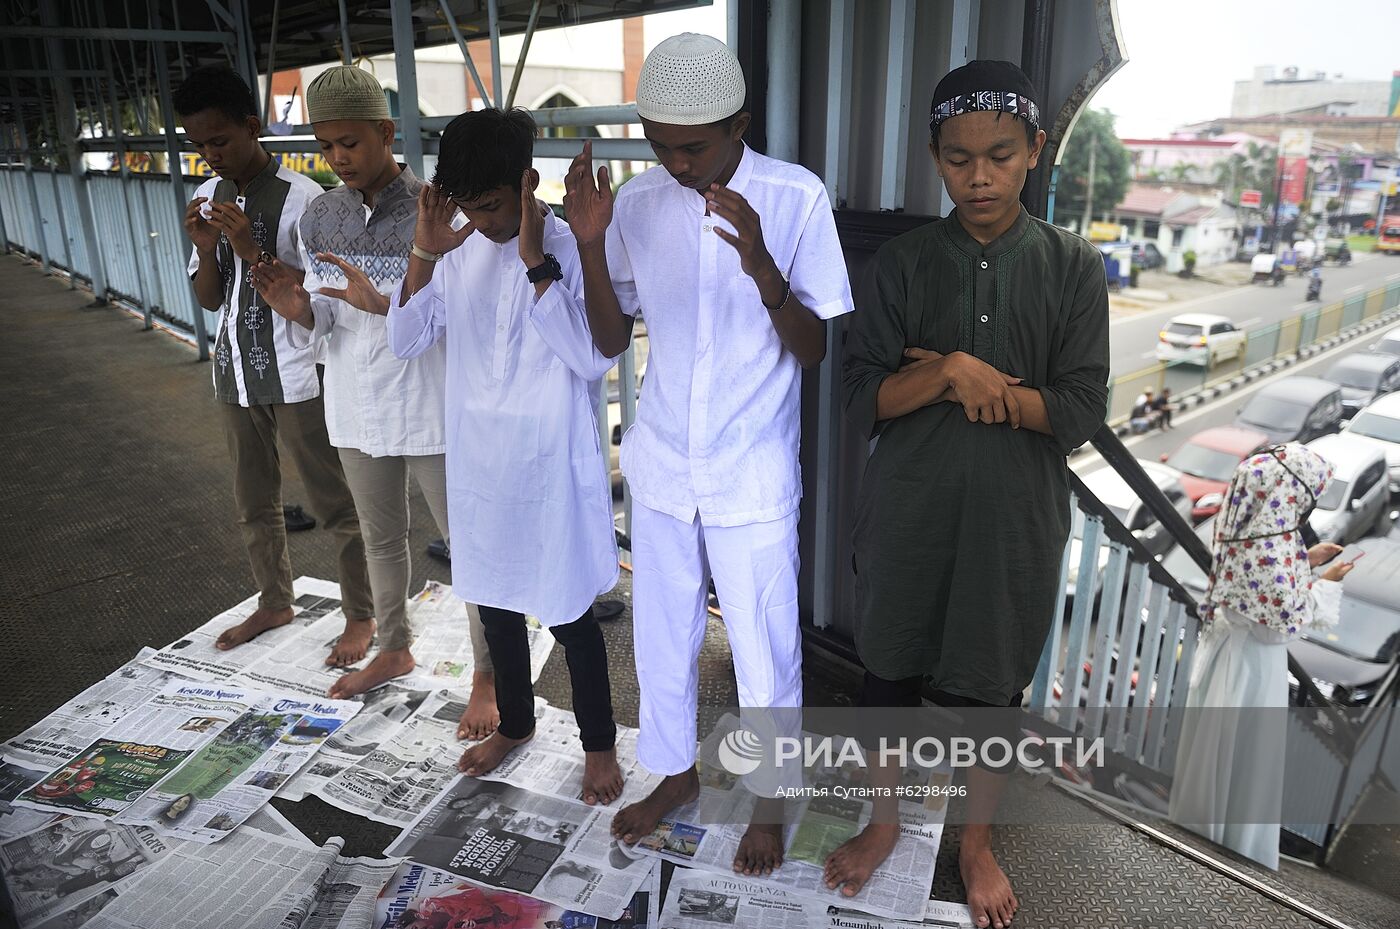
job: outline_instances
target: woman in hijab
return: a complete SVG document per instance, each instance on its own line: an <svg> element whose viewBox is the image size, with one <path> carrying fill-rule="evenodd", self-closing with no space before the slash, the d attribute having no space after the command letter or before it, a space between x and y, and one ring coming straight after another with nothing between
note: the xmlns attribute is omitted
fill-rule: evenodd
<svg viewBox="0 0 1400 929"><path fill-rule="evenodd" d="M1287 643L1303 628L1325 628L1338 622L1343 579L1354 565L1337 562L1315 578L1314 570L1336 558L1342 548L1329 542L1307 548L1301 530L1331 476L1333 468L1316 453L1295 442L1263 451L1243 461L1234 475L1215 525L1212 575L1201 609L1204 627L1195 660L1176 763L1170 807L1171 819L1268 867L1278 868L1279 824L1283 792L1285 709L1288 703ZM1275 712L1259 713L1253 708L1276 708Z"/></svg>

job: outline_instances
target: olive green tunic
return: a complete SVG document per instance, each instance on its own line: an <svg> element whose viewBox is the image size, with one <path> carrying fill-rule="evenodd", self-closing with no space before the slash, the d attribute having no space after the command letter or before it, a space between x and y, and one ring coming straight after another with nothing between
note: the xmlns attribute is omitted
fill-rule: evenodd
<svg viewBox="0 0 1400 929"><path fill-rule="evenodd" d="M1105 418L1108 369L1108 308L1104 264L1097 250L1081 238L1031 217L1023 210L1013 228L986 247L970 237L953 214L889 241L877 253L850 332L844 370L847 414L876 443L863 476L854 531L858 651L869 671L887 680L927 675L936 689L1003 706L1030 683L1058 605L1059 567L1071 522L1066 455L1089 439ZM876 397L883 379L899 369L905 347L970 353L1042 392L1053 436L967 420L961 405L945 401L891 420L876 421Z"/></svg>

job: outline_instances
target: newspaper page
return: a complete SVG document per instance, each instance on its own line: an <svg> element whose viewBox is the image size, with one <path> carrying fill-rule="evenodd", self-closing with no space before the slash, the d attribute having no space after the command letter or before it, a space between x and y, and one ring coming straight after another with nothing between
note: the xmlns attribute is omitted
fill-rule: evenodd
<svg viewBox="0 0 1400 929"><path fill-rule="evenodd" d="M654 868L642 890L638 891L619 918L610 920L563 908L534 898L508 892L483 888L449 873L410 862L404 864L380 896L372 929L419 929L426 926L479 926L494 929L640 929L657 926L661 896L660 867Z"/></svg>
<svg viewBox="0 0 1400 929"><path fill-rule="evenodd" d="M52 916L75 908L94 897L102 895L112 886L144 870L166 854L170 846L150 830L123 826L91 819L65 817L37 831L0 844L0 869L16 909L16 917L21 927L33 926Z"/></svg>
<svg viewBox="0 0 1400 929"><path fill-rule="evenodd" d="M427 690L407 690L396 687L381 687L363 695L362 708L353 718L328 738L310 764L300 770L278 790L276 796L297 802L327 784L343 771L365 758L390 740L430 694Z"/></svg>
<svg viewBox="0 0 1400 929"><path fill-rule="evenodd" d="M813 768L802 796L789 802L791 820L785 832L786 862L770 876L751 880L800 894L831 906L857 909L883 917L918 921L923 918L941 839L947 796L899 800L901 834L891 854L853 899L827 887L822 879L825 857L863 828L871 814L871 801L863 799L865 770L853 764L836 769ZM700 748L700 794L696 801L679 808L627 852L634 856L651 856L689 867L728 875L751 816L756 797L715 761L718 743L740 724L734 716L725 716ZM905 772L906 787L926 783L934 787L948 786L952 779L951 769L913 769Z"/></svg>
<svg viewBox="0 0 1400 929"><path fill-rule="evenodd" d="M446 688L468 693L475 668L470 642L470 627L466 621L468 605L452 593L450 586L429 580L422 591L409 602L408 613L415 635L413 650L417 666L413 673L395 682L399 686L428 690ZM526 617L531 660L531 681L537 681L556 641L535 617ZM474 606L471 620L477 621Z"/></svg>
<svg viewBox="0 0 1400 929"><path fill-rule="evenodd" d="M334 838L319 848L308 850L304 843L243 828L219 844L177 843L153 866L134 879L87 924L85 929L207 929L211 927L276 929L298 899L326 875L344 843Z"/></svg>
<svg viewBox="0 0 1400 929"><path fill-rule="evenodd" d="M768 929L828 929L828 908L808 897L732 875L724 876L705 871L677 868L672 875L659 923L660 929L714 929L738 925Z"/></svg>
<svg viewBox="0 0 1400 929"><path fill-rule="evenodd" d="M36 831L55 820L59 814L15 807L11 802L17 795L43 779L47 771L3 761L0 765L0 842Z"/></svg>
<svg viewBox="0 0 1400 929"><path fill-rule="evenodd" d="M378 898L403 863L400 859L345 858L336 856L329 864L324 874L308 887L297 881L283 896L281 902L270 909L273 913L285 907L286 913L277 929L364 929L373 923Z"/></svg>
<svg viewBox="0 0 1400 929"><path fill-rule="evenodd" d="M483 886L525 894L568 909L617 921L652 870L653 861L633 859L621 851L609 833L613 811L529 792L507 784L458 775L386 851L386 855L404 855L421 864L450 872Z"/></svg>
<svg viewBox="0 0 1400 929"><path fill-rule="evenodd" d="M429 695L390 739L361 757L330 780L315 789L315 794L334 806L379 822L402 827L412 822L457 774L456 764L463 750L455 732L466 703L450 691L438 690Z"/></svg>
<svg viewBox="0 0 1400 929"><path fill-rule="evenodd" d="M317 848L316 844L287 819L275 806L268 804L256 811L244 824L244 828L251 829L273 836L291 840L302 844L306 848Z"/></svg>
<svg viewBox="0 0 1400 929"><path fill-rule="evenodd" d="M533 792L550 794L572 800L580 800L583 792L584 760L579 731L574 714L545 704L537 713L535 734L530 741L512 750L495 770L484 779L503 781ZM624 788L621 797L611 805L616 809L645 798L660 781L660 777L650 773L636 760L637 729L618 725L615 747L618 762L624 778Z"/></svg>
<svg viewBox="0 0 1400 929"><path fill-rule="evenodd" d="M218 685L171 682L143 705L129 713L65 764L51 770L42 780L16 797L15 805L82 816L110 818L120 814L253 705L257 698L256 692Z"/></svg>
<svg viewBox="0 0 1400 929"><path fill-rule="evenodd" d="M137 657L55 710L38 723L6 742L0 749L5 759L22 765L47 769L57 763L70 760L135 708L142 705L173 680L185 680L182 676L155 668L144 663L156 654L155 649L143 648Z"/></svg>
<svg viewBox="0 0 1400 929"><path fill-rule="evenodd" d="M206 843L221 840L267 801L361 705L355 702L292 698L218 684L170 683L143 706L129 714L70 761L18 795L15 805L87 816L112 817L124 824L149 826L164 835Z"/></svg>
<svg viewBox="0 0 1400 929"><path fill-rule="evenodd" d="M919 920L900 920L875 916L857 911L832 907L828 909L826 920L820 924L820 929L975 929L970 908L966 905L930 898L927 902L923 918Z"/></svg>
<svg viewBox="0 0 1400 929"><path fill-rule="evenodd" d="M164 835L204 843L220 841L271 800L275 792L309 761L325 741L360 710L358 702L258 694L254 704L118 817L117 821L151 826Z"/></svg>
<svg viewBox="0 0 1400 929"><path fill-rule="evenodd" d="M215 643L224 630L247 619L258 608L256 594L143 660L148 665L180 674L192 679L207 682L224 681L288 644L307 628L340 606L339 586L333 582L301 576L294 581L294 619L287 625L269 630L243 644L228 650L217 649Z"/></svg>

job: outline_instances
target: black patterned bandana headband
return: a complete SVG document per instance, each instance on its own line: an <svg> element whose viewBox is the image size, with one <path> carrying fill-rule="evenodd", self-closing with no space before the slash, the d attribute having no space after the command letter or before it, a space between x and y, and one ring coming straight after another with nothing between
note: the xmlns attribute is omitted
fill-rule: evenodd
<svg viewBox="0 0 1400 929"><path fill-rule="evenodd" d="M1039 109L1036 103L1027 97L1014 91L996 91L987 90L958 94L933 106L928 124L931 131L947 119L972 112L985 111L1005 112L1026 120L1033 128L1040 129Z"/></svg>

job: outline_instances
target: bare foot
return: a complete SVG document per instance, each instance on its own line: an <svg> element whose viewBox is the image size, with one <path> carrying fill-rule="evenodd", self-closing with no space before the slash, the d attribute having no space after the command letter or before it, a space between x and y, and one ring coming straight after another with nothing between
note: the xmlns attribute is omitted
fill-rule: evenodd
<svg viewBox="0 0 1400 929"><path fill-rule="evenodd" d="M1006 929L1020 906L1012 890L1009 881L991 851L989 831L984 839L972 831L981 827L965 826L959 853L959 866L974 924L981 929ZM973 841L969 841L969 833L973 833Z"/></svg>
<svg viewBox="0 0 1400 929"><path fill-rule="evenodd" d="M583 783L582 800L589 805L608 804L620 797L623 787L624 779L616 758L615 748L602 751L585 752L585 769Z"/></svg>
<svg viewBox="0 0 1400 929"><path fill-rule="evenodd" d="M376 628L375 619L351 619L347 617L344 631L333 646L330 654L324 664L334 667L346 667L363 659L369 650Z"/></svg>
<svg viewBox="0 0 1400 929"><path fill-rule="evenodd" d="M494 675L489 672L474 672L471 693L465 710L461 717L456 738L475 741L483 739L495 731L500 721L499 713L497 708Z"/></svg>
<svg viewBox="0 0 1400 929"><path fill-rule="evenodd" d="M742 838L732 866L734 871L749 876L767 876L783 864L784 856L782 815L783 805L781 800L767 798L758 800L751 822Z"/></svg>
<svg viewBox="0 0 1400 929"><path fill-rule="evenodd" d="M620 810L613 819L611 830L614 837L630 845L651 834L663 818L677 807L682 806L695 800L699 793L699 781L696 769L692 768L684 772L666 777L647 797Z"/></svg>
<svg viewBox="0 0 1400 929"><path fill-rule="evenodd" d="M328 690L328 696L334 699L346 699L369 691L394 678L409 674L415 667L415 661L409 649L406 648L382 651L364 668L347 674L338 679Z"/></svg>
<svg viewBox="0 0 1400 929"><path fill-rule="evenodd" d="M870 822L860 833L837 848L826 859L823 879L828 889L839 889L844 896L853 897L859 894L872 874L891 853L899 837L899 826L895 823L880 823Z"/></svg>
<svg viewBox="0 0 1400 929"><path fill-rule="evenodd" d="M533 733L521 739L508 738L497 731L484 740L466 749L457 763L458 770L470 776L478 776L486 774L495 769L512 749L533 739Z"/></svg>
<svg viewBox="0 0 1400 929"><path fill-rule="evenodd" d="M288 624L293 620L294 612L290 606L279 610L271 610L260 608L242 622L225 630L216 641L216 647L222 650L228 650L251 640L267 630Z"/></svg>

